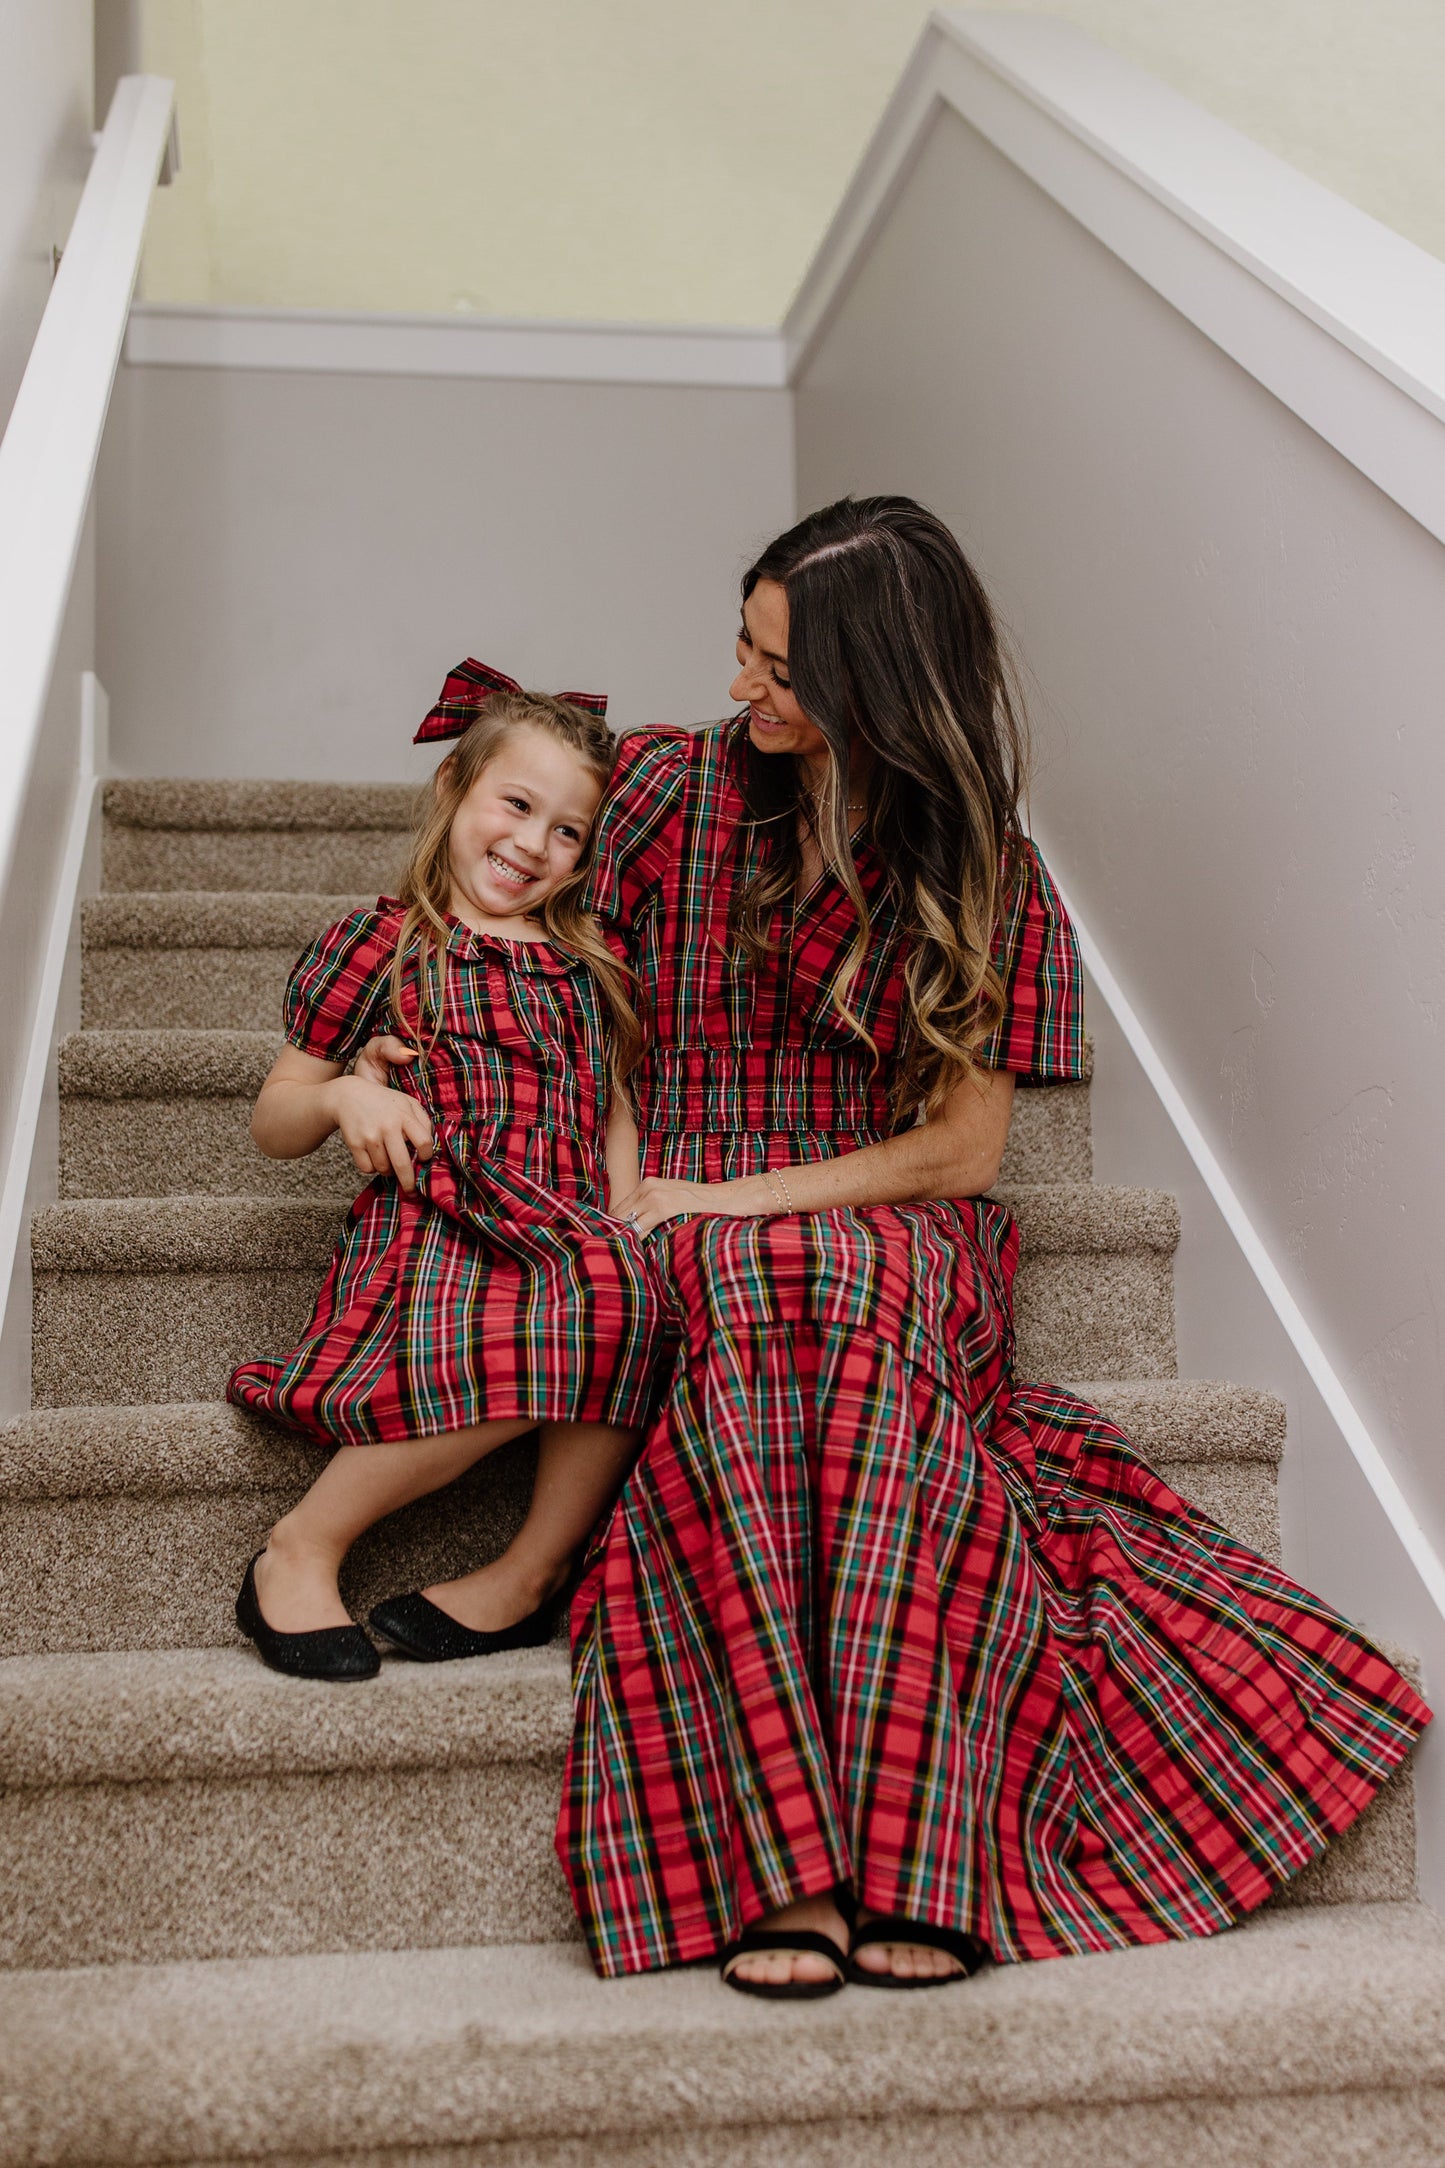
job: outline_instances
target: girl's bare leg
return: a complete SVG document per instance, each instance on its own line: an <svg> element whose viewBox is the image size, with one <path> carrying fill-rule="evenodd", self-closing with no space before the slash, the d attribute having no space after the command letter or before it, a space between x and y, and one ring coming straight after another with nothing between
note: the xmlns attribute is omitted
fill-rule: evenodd
<svg viewBox="0 0 1445 2168"><path fill-rule="evenodd" d="M533 1426L525 1417L493 1422L426 1439L340 1448L298 1504L276 1524L256 1568L256 1593L266 1622L277 1632L303 1632L352 1623L336 1585L341 1562L357 1537L383 1517L454 1480L485 1455Z"/></svg>
<svg viewBox="0 0 1445 2168"><path fill-rule="evenodd" d="M535 1489L523 1527L501 1558L467 1576L428 1588L424 1593L450 1616L476 1631L500 1631L525 1617L560 1587L573 1561L616 1494L631 1462L637 1433L604 1425L551 1423L541 1427Z"/></svg>

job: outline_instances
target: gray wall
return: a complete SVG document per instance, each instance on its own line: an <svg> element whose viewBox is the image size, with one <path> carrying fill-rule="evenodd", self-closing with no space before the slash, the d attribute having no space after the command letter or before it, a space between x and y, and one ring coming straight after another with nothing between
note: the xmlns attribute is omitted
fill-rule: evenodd
<svg viewBox="0 0 1445 2168"><path fill-rule="evenodd" d="M1073 893L1438 1547L1445 1544L1442 1027L1445 1023L1445 730L1445 551L952 115L943 114L798 390L799 502L806 507L848 488L916 493L949 519L991 584L1027 668L1038 747L1035 819ZM1343 1561L1352 1531L1341 1524L1319 1548Z"/></svg>
<svg viewBox="0 0 1445 2168"><path fill-rule="evenodd" d="M126 366L120 375L100 477L99 670L110 696L112 760L117 773L360 779L412 778L429 764L409 741L448 668L469 651L540 687L607 691L618 725L697 721L726 712L739 571L759 544L794 516L791 398L783 391L658 388Z"/></svg>

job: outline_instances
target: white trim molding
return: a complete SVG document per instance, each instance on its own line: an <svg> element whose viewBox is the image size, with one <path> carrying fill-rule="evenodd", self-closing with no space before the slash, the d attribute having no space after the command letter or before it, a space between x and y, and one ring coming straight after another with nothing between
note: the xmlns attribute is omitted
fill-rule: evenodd
<svg viewBox="0 0 1445 2168"><path fill-rule="evenodd" d="M886 216L940 110L950 108L1210 339L1437 538L1445 541L1445 265L1067 23L1034 15L938 11L924 32L785 321L790 377L796 381Z"/></svg>
<svg viewBox="0 0 1445 2168"><path fill-rule="evenodd" d="M1377 1500L1395 1538L1435 1609L1445 1618L1445 1566L1321 1344L1137 1012L1078 909L1054 875L1063 906L1073 924L1087 970L1174 1129L1250 1271L1282 1327L1335 1426Z"/></svg>
<svg viewBox="0 0 1445 2168"><path fill-rule="evenodd" d="M777 329L643 325L364 314L142 303L133 308L124 358L135 365L724 388L785 389L788 382L784 339Z"/></svg>
<svg viewBox="0 0 1445 2168"><path fill-rule="evenodd" d="M800 376L940 111L950 108L1233 359L1437 538L1445 541L1445 265L1067 23L1026 13L938 12L931 17L781 329L385 315L150 303L133 309L125 359L138 365L782 390Z"/></svg>

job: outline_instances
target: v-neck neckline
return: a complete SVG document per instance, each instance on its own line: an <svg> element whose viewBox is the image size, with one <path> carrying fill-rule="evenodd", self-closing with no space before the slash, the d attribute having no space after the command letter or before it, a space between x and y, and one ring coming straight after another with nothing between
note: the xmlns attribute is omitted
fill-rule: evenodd
<svg viewBox="0 0 1445 2168"><path fill-rule="evenodd" d="M722 803L735 822L745 820L749 833L747 856L749 865L756 864L756 854L763 847L756 825L746 819L746 805L732 759L733 746L725 734L723 741ZM788 900L792 923L796 924L800 914L826 886L830 877L837 883L836 871L825 861L818 876L801 896L795 894ZM850 845L856 846L860 837L866 837L867 815L857 828L849 832Z"/></svg>
<svg viewBox="0 0 1445 2168"><path fill-rule="evenodd" d="M802 894L795 893L792 899L792 910L795 918L820 890L829 878L838 879L836 868L824 858L817 877ZM860 838L865 834L866 818L857 827L849 832L849 848L855 848Z"/></svg>

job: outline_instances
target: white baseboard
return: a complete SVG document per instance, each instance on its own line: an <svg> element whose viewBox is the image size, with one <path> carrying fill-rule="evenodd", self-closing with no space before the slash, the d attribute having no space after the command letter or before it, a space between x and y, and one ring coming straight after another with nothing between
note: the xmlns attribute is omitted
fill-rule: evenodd
<svg viewBox="0 0 1445 2168"><path fill-rule="evenodd" d="M1182 1230L1175 1275L1180 1372L1272 1390L1287 1406L1287 1443L1280 1481L1281 1531L1285 1569L1372 1634L1411 1650L1422 1665L1427 1696L1445 1677L1445 1568L1221 1166L1105 955L1065 896L1085 960L1090 1031L1094 1044L1093 1124L1096 1180L1165 1188L1179 1200ZM1415 1756L1418 1859L1422 1896L1445 1910L1445 1740L1432 1725Z"/></svg>

